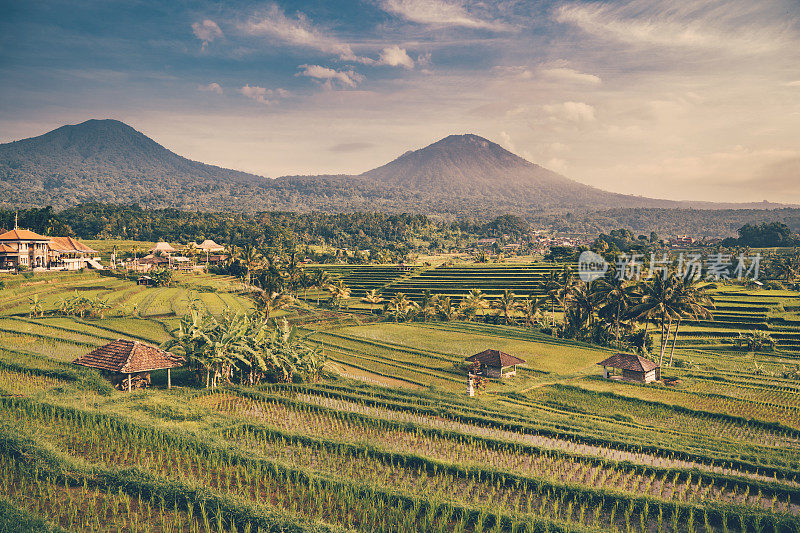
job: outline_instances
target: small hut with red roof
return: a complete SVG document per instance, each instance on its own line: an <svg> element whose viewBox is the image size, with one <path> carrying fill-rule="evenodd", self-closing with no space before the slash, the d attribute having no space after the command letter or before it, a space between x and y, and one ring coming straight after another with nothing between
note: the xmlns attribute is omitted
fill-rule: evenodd
<svg viewBox="0 0 800 533"><path fill-rule="evenodd" d="M150 372L157 370L167 369L168 388L171 388L171 369L185 365L185 359L180 356L153 346L136 341L122 339L118 339L87 354L73 361L74 364L80 365L97 369L114 384L117 389L130 391L135 388L147 388L150 384Z"/></svg>
<svg viewBox="0 0 800 533"><path fill-rule="evenodd" d="M494 378L501 378L516 376L516 369L517 365L526 364L525 360L519 358L498 350L488 349L465 359L464 360L474 364L474 374Z"/></svg>

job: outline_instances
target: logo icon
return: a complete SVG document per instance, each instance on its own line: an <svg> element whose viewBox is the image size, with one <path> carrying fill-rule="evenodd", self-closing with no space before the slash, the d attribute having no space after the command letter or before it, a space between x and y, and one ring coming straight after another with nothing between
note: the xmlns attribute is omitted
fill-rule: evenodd
<svg viewBox="0 0 800 533"><path fill-rule="evenodd" d="M580 254L578 261L578 273L581 280L587 283L604 276L608 270L609 266L607 262L603 257L596 253L591 251L585 251Z"/></svg>

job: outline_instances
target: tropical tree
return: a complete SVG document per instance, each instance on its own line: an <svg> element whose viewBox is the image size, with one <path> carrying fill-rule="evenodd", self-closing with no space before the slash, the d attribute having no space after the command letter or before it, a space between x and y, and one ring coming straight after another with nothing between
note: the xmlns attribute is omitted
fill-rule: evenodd
<svg viewBox="0 0 800 533"><path fill-rule="evenodd" d="M101 319L105 319L105 314L108 310L112 308L108 301L99 297L97 297L92 300L91 305L91 310L92 314L96 315Z"/></svg>
<svg viewBox="0 0 800 533"><path fill-rule="evenodd" d="M386 302L386 311L388 315L393 317L395 322L398 322L405 319L411 311L417 309L418 305L409 299L405 293L396 293L393 298Z"/></svg>
<svg viewBox="0 0 800 533"><path fill-rule="evenodd" d="M504 323L509 324L514 313L519 306L519 303L516 295L508 289L505 289L499 299L495 300L491 306L499 312L504 318Z"/></svg>
<svg viewBox="0 0 800 533"><path fill-rule="evenodd" d="M166 287L170 285L172 281L173 274L170 269L158 269L150 272L149 275L153 281L154 285L157 287Z"/></svg>
<svg viewBox="0 0 800 533"><path fill-rule="evenodd" d="M769 333L757 330L746 333L739 333L736 339L734 339L734 346L739 349L746 349L751 352L767 350L773 351L777 343L776 342Z"/></svg>
<svg viewBox="0 0 800 533"><path fill-rule="evenodd" d="M378 305L384 301L384 300L379 293L378 289L373 289L366 292L365 296L361 300L362 302L370 304L370 311L374 310L374 306Z"/></svg>
<svg viewBox="0 0 800 533"><path fill-rule="evenodd" d="M541 315L541 299L532 294L520 303L519 308L524 315L526 320L526 323L532 327L534 327L539 320Z"/></svg>
<svg viewBox="0 0 800 533"><path fill-rule="evenodd" d="M671 327L672 321L677 319L681 312L681 305L674 297L676 282L676 277L673 273L666 279L662 276L656 276L640 285L640 293L639 302L631 309L630 314L637 319L645 322L645 335L650 321L654 321L659 324L661 336L660 341L660 357L659 364L663 366L663 361L668 339L668 333Z"/></svg>
<svg viewBox="0 0 800 533"><path fill-rule="evenodd" d="M592 284L592 295L598 306L598 314L600 318L610 323L614 330L615 341L617 348L621 348L620 326L632 305L636 302L636 288L627 280L617 275L615 271L611 270L604 276L595 280Z"/></svg>
<svg viewBox="0 0 800 533"><path fill-rule="evenodd" d="M675 347L677 341L678 331L682 321L685 318L690 318L696 320L708 320L713 319L712 310L715 307L713 301L705 291L704 284L699 280L690 276L686 276L681 279L676 279L674 287L673 298L678 314L672 339L670 351L669 366L672 366Z"/></svg>
<svg viewBox="0 0 800 533"><path fill-rule="evenodd" d="M265 324L271 317L271 312L275 310L284 309L294 303L295 298L289 294L282 292L276 292L268 293L262 289L255 293L254 301L257 314Z"/></svg>
<svg viewBox="0 0 800 533"><path fill-rule="evenodd" d="M312 278L311 286L316 288L320 291L327 288L332 282L330 275L322 269L318 269L313 273ZM317 294L317 305L319 306L320 302L319 291Z"/></svg>
<svg viewBox="0 0 800 533"><path fill-rule="evenodd" d="M42 303L37 293L32 296L28 298L30 305L30 310L29 315L31 318L40 317L44 314Z"/></svg>
<svg viewBox="0 0 800 533"><path fill-rule="evenodd" d="M439 313L439 310L442 299L441 295L435 294L427 298L423 298L423 303L421 307L425 320L431 320L437 317Z"/></svg>
<svg viewBox="0 0 800 533"><path fill-rule="evenodd" d="M260 264L263 258L257 248L250 244L247 244L240 252L238 258L246 269L245 278L245 285L249 288L251 285L252 273Z"/></svg>
<svg viewBox="0 0 800 533"><path fill-rule="evenodd" d="M438 315L441 319L445 321L449 321L453 320L457 318L459 314L459 308L453 304L451 298L448 296L440 299L438 306Z"/></svg>
<svg viewBox="0 0 800 533"><path fill-rule="evenodd" d="M462 301L461 304L461 308L462 312L467 318L469 320L478 314L479 311L487 309L490 305L486 298L486 295L479 289L472 289Z"/></svg>
<svg viewBox="0 0 800 533"><path fill-rule="evenodd" d="M341 279L340 279L328 285L328 289L331 294L332 303L335 307L340 310L345 300L350 297L351 289L347 287Z"/></svg>

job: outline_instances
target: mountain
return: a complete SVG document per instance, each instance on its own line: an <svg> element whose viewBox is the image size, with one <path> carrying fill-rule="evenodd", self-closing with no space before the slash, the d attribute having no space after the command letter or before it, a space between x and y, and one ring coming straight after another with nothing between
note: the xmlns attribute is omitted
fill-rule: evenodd
<svg viewBox="0 0 800 533"><path fill-rule="evenodd" d="M529 215L546 211L565 212L627 207L687 207L702 208L745 207L749 205L678 202L611 193L574 181L519 157L487 139L471 134L449 136L424 148L406 153L385 165L356 176L288 176L272 179L196 162L177 155L140 132L117 120L90 120L80 124L64 126L40 136L0 145L0 207L51 206L62 208L89 201L131 204L154 208L172 207L189 210L252 212L269 210L342 212L363 211L410 212L451 217L491 217L506 213ZM762 210L778 204L757 204Z"/></svg>
<svg viewBox="0 0 800 533"><path fill-rule="evenodd" d="M68 205L90 200L121 203L139 202L164 206L184 207L205 203L205 199L214 197L223 190L243 188L263 178L190 160L177 155L131 127L117 120L89 120L80 124L63 126L40 136L0 145L0 191L8 203Z"/></svg>
<svg viewBox="0 0 800 533"><path fill-rule="evenodd" d="M448 198L467 198L479 196L476 200L494 199L512 203L515 207L553 208L643 206L670 206L674 202L610 193L575 181L521 158L489 140L473 134L449 136L422 149L407 152L391 162L361 175L362 179L394 188L444 195Z"/></svg>

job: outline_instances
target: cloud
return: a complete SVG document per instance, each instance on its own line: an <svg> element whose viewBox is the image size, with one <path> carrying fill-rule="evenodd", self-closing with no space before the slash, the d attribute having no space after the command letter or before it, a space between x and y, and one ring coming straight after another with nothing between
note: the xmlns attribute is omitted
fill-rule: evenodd
<svg viewBox="0 0 800 533"><path fill-rule="evenodd" d="M213 82L206 85L199 85L198 88L199 91L210 92L218 94L223 94L223 90L220 84L215 82Z"/></svg>
<svg viewBox="0 0 800 533"><path fill-rule="evenodd" d="M330 88L332 82L338 82L345 86L354 88L360 83L365 80L364 76L352 70L340 71L318 65L302 65L298 68L303 69L295 76L304 76L313 78L319 80L324 80Z"/></svg>
<svg viewBox="0 0 800 533"><path fill-rule="evenodd" d="M725 51L743 55L757 54L786 48L796 39L790 22L785 15L791 4L779 0L772 2L753 2L749 0L675 0L667 3L657 0L630 0L618 3L565 4L556 10L556 21L573 25L591 34L631 44L649 45Z"/></svg>
<svg viewBox="0 0 800 533"><path fill-rule="evenodd" d="M274 104L278 99L287 97L291 94L289 91L280 88L276 89L269 89L258 86L251 86L248 84L239 89L239 92L246 97L265 104Z"/></svg>
<svg viewBox="0 0 800 533"><path fill-rule="evenodd" d="M557 68L551 68L541 69L540 71L545 77L559 81L581 83L592 85L600 85L602 82L601 78L595 75L580 72L570 68L559 67Z"/></svg>
<svg viewBox="0 0 800 533"><path fill-rule="evenodd" d="M800 80L795 80L797 81L792 81L784 84L785 86L792 87L800 87Z"/></svg>
<svg viewBox="0 0 800 533"><path fill-rule="evenodd" d="M376 144L369 142L351 142L347 143L342 143L336 144L328 148L328 151L335 152L340 152L345 153L361 151L371 148Z"/></svg>
<svg viewBox="0 0 800 533"><path fill-rule="evenodd" d="M366 58L357 56L353 51L350 45L324 33L315 27L311 23L303 13L298 13L296 18L289 18L278 6L273 4L263 13L252 18L241 27L249 35L264 35L278 39L289 44L310 48L328 54L337 56L344 61L356 61L360 62L373 61Z"/></svg>
<svg viewBox="0 0 800 533"><path fill-rule="evenodd" d="M206 19L201 22L196 22L192 24L193 34L203 42L201 47L202 51L206 49L208 44L214 41L215 39L224 37L224 34L217 24L217 23L209 19Z"/></svg>
<svg viewBox="0 0 800 533"><path fill-rule="evenodd" d="M450 0L380 0L379 6L387 12L416 23L440 27L459 27L485 29L496 31L509 31L514 30L511 26L500 22L485 20L472 15L468 12L461 2Z"/></svg>
<svg viewBox="0 0 800 533"><path fill-rule="evenodd" d="M562 121L577 123L588 122L593 122L595 119L595 109L591 105L580 102L568 101L560 104L546 105L542 107L545 112L549 114L551 118Z"/></svg>
<svg viewBox="0 0 800 533"><path fill-rule="evenodd" d="M516 149L515 145L512 140L510 135L505 131L500 131L500 137L499 144L508 150L512 152L516 153Z"/></svg>
<svg viewBox="0 0 800 533"><path fill-rule="evenodd" d="M401 66L408 69L413 69L415 65L414 61L408 54L406 50L394 45L386 48L381 51L379 59L376 64L396 67Z"/></svg>

